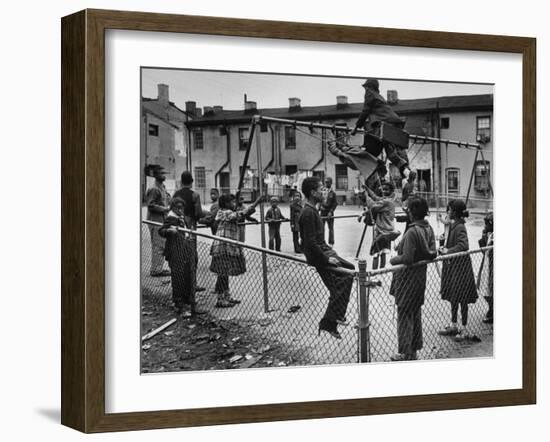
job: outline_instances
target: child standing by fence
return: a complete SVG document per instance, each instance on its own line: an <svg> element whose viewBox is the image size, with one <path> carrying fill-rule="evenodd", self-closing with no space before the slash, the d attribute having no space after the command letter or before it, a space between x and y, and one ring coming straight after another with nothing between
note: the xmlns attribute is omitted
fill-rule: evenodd
<svg viewBox="0 0 550 442"><path fill-rule="evenodd" d="M279 251L281 250L281 237L280 233L281 221L286 220L278 206L279 199L273 196L270 200L271 204L271 208L267 210L265 220L268 224L269 230L269 249Z"/></svg>
<svg viewBox="0 0 550 442"><path fill-rule="evenodd" d="M240 301L231 297L229 289L229 276L235 276L240 275L246 272L246 263L244 254L241 246L224 241L214 240L212 244L210 253L212 257L212 261L210 266L210 270L218 275L215 288L218 298L216 305L217 308L229 308L240 302ZM255 208L261 200L259 197L253 204L243 211L237 211L237 201L235 196L231 194L225 194L219 197L219 209L216 216L217 228L217 236L235 241L240 241L240 235L239 222L243 222L247 216L254 212Z"/></svg>
<svg viewBox="0 0 550 442"><path fill-rule="evenodd" d="M213 235L215 235L217 228L217 224L215 220L216 215L219 208L218 204L219 194L219 190L216 188L212 188L210 191L210 197L212 203L209 210L199 222L205 224L210 228Z"/></svg>
<svg viewBox="0 0 550 442"><path fill-rule="evenodd" d="M299 217L302 210L303 209L301 196L300 192L296 191L293 197L293 201L290 205L290 222L293 239L294 253L302 253L299 234Z"/></svg>
<svg viewBox="0 0 550 442"><path fill-rule="evenodd" d="M374 230L374 239L371 247L370 254L374 255L372 267L375 271L380 264L380 268L384 268L386 263L386 254L390 252L391 242L399 236L400 232L395 230L395 200L394 185L390 182L386 182L382 184L382 197L377 196L369 187L365 187L367 193L366 198L367 202L367 206L371 213L375 223Z"/></svg>
<svg viewBox="0 0 550 442"><path fill-rule="evenodd" d="M451 308L451 323L438 333L444 336L454 336L456 341L474 338L467 330L468 316L468 305L477 302L477 291L470 255L462 255L457 257L447 259L443 261L441 279L441 298L450 302ZM465 222L465 218L469 216L464 201L457 199L449 202L447 211L450 221L448 233L444 246L439 249L440 255L449 255L470 250ZM461 329L457 326L459 306L461 314Z"/></svg>
<svg viewBox="0 0 550 442"><path fill-rule="evenodd" d="M159 230L159 235L166 239L164 254L171 270L172 296L174 306L177 314L182 314L185 310L190 309L192 314L200 314L205 312L197 310L195 304L195 295L196 287L195 280L196 252L195 243L192 238L191 234L178 230L178 227L190 229L184 217L185 201L178 197L171 200L170 210L166 217L163 225Z"/></svg>
<svg viewBox="0 0 550 442"><path fill-rule="evenodd" d="M435 235L431 226L425 218L428 212L428 205L426 200L422 198L415 198L410 200L408 207L408 215L410 219L409 226L397 248L398 255L390 259L392 265L406 265L407 267L396 271L393 276L389 293L394 296L397 310L398 354L391 357L391 361L417 360L417 351L423 347L421 308L424 302L426 283L426 276L427 268L426 264L413 266L410 265L421 261L434 259L437 255Z"/></svg>
<svg viewBox="0 0 550 442"><path fill-rule="evenodd" d="M488 259L488 293L485 297L488 305L488 310L483 321L484 323L491 324L493 323L493 307L494 303L493 292L493 250L485 251L480 270L477 286L479 287L481 275L483 268L483 264L486 256ZM493 212L489 212L484 218L485 226L479 241L479 247L487 247L495 245L494 243Z"/></svg>

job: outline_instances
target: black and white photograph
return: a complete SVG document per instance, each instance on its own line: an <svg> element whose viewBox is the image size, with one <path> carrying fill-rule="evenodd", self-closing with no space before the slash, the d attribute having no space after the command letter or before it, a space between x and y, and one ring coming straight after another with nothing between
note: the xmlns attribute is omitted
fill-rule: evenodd
<svg viewBox="0 0 550 442"><path fill-rule="evenodd" d="M141 67L140 95L141 337L141 373L295 367L338 364L391 363L493 357L493 325L498 315L493 293L494 197L493 84L440 82L411 79L378 78L367 73L353 78L252 72L213 71L166 67Z"/></svg>

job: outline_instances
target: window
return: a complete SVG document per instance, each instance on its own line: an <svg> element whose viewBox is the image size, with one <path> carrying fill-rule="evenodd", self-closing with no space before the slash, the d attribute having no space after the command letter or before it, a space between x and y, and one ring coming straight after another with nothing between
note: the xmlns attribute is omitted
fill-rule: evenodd
<svg viewBox="0 0 550 442"><path fill-rule="evenodd" d="M244 175L243 184L242 188L246 188L248 189L253 188L257 188L258 182L258 177L254 175L256 175L256 170L251 169L250 166L247 166L246 171ZM243 165L239 166L239 181L243 170Z"/></svg>
<svg viewBox="0 0 550 442"><path fill-rule="evenodd" d="M239 128L238 132L239 134L239 150L246 151L248 147L249 135L249 129L247 128Z"/></svg>
<svg viewBox="0 0 550 442"><path fill-rule="evenodd" d="M159 134L159 126L154 124L149 124L148 127L148 131L149 135L154 136L158 136Z"/></svg>
<svg viewBox="0 0 550 442"><path fill-rule="evenodd" d="M350 132L340 130L336 130L334 134L337 147L341 148L346 146L350 141ZM327 129L323 129L322 136L325 144L327 140ZM347 122L336 122L335 125L340 126L347 127Z"/></svg>
<svg viewBox="0 0 550 442"><path fill-rule="evenodd" d="M474 179L474 185L475 189L479 191L486 192L489 190L490 170L490 163L487 161L477 161L475 166Z"/></svg>
<svg viewBox="0 0 550 442"><path fill-rule="evenodd" d="M447 178L447 192L450 193L458 193L460 188L460 172L458 168L449 168L446 170Z"/></svg>
<svg viewBox="0 0 550 442"><path fill-rule="evenodd" d="M392 182L395 188L398 189L402 188L402 184L403 180L401 174L398 167L393 164L389 164L389 178Z"/></svg>
<svg viewBox="0 0 550 442"><path fill-rule="evenodd" d="M325 172L323 171L313 171L313 176L319 178L319 180L323 183L324 183L325 177Z"/></svg>
<svg viewBox="0 0 550 442"><path fill-rule="evenodd" d="M197 188L206 188L206 174L205 167L195 167L194 170L194 178L196 185Z"/></svg>
<svg viewBox="0 0 550 442"><path fill-rule="evenodd" d="M193 130L193 135L194 149L197 150L201 150L204 148L203 141L203 133L202 129L197 129Z"/></svg>
<svg viewBox="0 0 550 442"><path fill-rule="evenodd" d="M348 169L346 165L342 164L336 164L335 167L336 186L336 190L348 190Z"/></svg>
<svg viewBox="0 0 550 442"><path fill-rule="evenodd" d="M443 129L449 129L450 127L450 118L448 117L442 117L440 121L440 128Z"/></svg>
<svg viewBox="0 0 550 442"><path fill-rule="evenodd" d="M228 172L221 172L219 175L219 184L220 190L222 194L230 193L230 173Z"/></svg>
<svg viewBox="0 0 550 442"><path fill-rule="evenodd" d="M292 175L296 173L297 173L298 170L297 165L286 165L285 168L285 175Z"/></svg>
<svg viewBox="0 0 550 442"><path fill-rule="evenodd" d="M285 149L296 149L296 129L292 126L285 126Z"/></svg>
<svg viewBox="0 0 550 442"><path fill-rule="evenodd" d="M490 141L491 137L491 116L483 116L481 117L477 117L476 122L476 141L483 143Z"/></svg>

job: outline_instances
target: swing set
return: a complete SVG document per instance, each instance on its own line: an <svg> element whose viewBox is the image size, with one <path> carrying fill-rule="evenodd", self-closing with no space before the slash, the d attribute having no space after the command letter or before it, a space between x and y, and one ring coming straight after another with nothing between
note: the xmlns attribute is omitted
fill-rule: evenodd
<svg viewBox="0 0 550 442"><path fill-rule="evenodd" d="M411 134L400 128L381 122L379 135L363 129L353 129L347 126L286 119L259 115L254 115L251 119L249 130L249 137L238 183L237 197L240 195L244 182L252 145L254 140L256 147L257 165L260 183L259 187L260 205L261 240L262 248L266 246L264 211L263 205L265 198L263 184L263 171L261 137L256 135L259 126L262 130L270 123L282 124L293 127L305 135L321 140L323 139L315 134L315 129L329 129L334 138L327 143L338 146L360 150L362 145L353 145L349 143L349 137L352 132L361 133L376 140L377 142L394 145L404 149L411 149L420 143L420 147L410 162L414 160L426 143L436 143L468 150L475 150L475 154L465 202L467 206L469 200L479 157L485 170L489 170L481 144L419 135ZM361 152L367 159L362 166L372 161L372 171L366 176L362 173L366 181L376 170L380 160L366 152ZM366 222L355 258L358 258L368 225ZM494 196L492 185L488 177L488 188L491 196ZM439 195L436 195L436 211L439 211Z"/></svg>

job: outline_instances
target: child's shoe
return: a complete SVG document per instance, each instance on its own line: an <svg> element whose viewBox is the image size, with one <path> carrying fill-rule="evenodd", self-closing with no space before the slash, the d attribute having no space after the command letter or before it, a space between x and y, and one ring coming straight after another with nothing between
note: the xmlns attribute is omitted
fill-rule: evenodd
<svg viewBox="0 0 550 442"><path fill-rule="evenodd" d="M457 327L452 325L448 326L446 326L443 330L439 330L438 333L439 335L444 336L455 336L459 334L459 331Z"/></svg>
<svg viewBox="0 0 550 442"><path fill-rule="evenodd" d="M233 304L227 300L223 299L220 299L216 302L215 307L216 308L230 308L234 306L234 304Z"/></svg>

